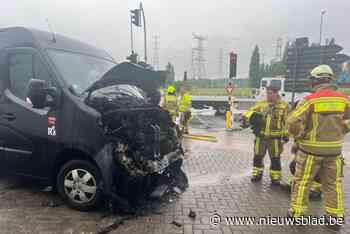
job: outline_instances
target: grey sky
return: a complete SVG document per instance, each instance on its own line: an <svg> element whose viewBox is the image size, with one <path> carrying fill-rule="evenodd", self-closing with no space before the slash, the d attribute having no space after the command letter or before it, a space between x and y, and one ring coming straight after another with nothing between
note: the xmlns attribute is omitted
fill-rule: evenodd
<svg viewBox="0 0 350 234"><path fill-rule="evenodd" d="M178 77L182 76L184 70L190 70L192 39L192 32L207 35L208 39L206 46L207 72L209 76L216 76L219 69L219 49L224 48L224 71L227 71L228 51L233 50L238 53L238 76L247 76L250 57L256 43L266 55L265 62L274 57L276 40L279 36L285 40L301 36L308 36L314 42L318 42L319 32L320 13L323 9L327 10L324 25L324 38L336 37L336 42L344 46L346 53L350 53L350 35L348 23L350 16L350 0L344 0L246 0L207 0L144 0L143 4L146 11L149 41L149 58L152 63L152 35L160 35L160 64L163 68L168 61L173 62ZM46 17L50 20L55 32L79 39L105 49L111 53L118 61L123 61L130 51L129 9L138 6L139 0L61 0L57 1L47 0L14 0L2 2L0 26L7 26L22 25L47 30ZM143 55L142 30L137 30L136 35L137 39L136 44L137 52Z"/></svg>

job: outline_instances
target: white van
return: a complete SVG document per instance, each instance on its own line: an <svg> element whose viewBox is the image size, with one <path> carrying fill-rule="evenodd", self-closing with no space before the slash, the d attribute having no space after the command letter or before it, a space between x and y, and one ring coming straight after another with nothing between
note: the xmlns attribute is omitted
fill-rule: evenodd
<svg viewBox="0 0 350 234"><path fill-rule="evenodd" d="M272 85L280 88L280 95L284 101L286 101L290 103L292 102L292 92L289 92L285 91L285 78L281 77L263 77L260 83L260 87L257 95L256 98L260 100L265 98L266 94L266 87ZM295 98L294 100L296 101L301 99L311 93L305 92L296 92L295 94Z"/></svg>

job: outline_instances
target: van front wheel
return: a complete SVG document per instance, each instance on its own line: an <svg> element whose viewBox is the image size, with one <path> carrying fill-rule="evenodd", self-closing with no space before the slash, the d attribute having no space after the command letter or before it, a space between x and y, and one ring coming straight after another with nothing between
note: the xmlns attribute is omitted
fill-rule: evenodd
<svg viewBox="0 0 350 234"><path fill-rule="evenodd" d="M57 188L59 193L65 201L71 208L76 209L82 211L87 211L97 207L101 199L101 191L98 187L101 181L101 177L98 168L90 162L81 160L72 160L63 165L57 177Z"/></svg>

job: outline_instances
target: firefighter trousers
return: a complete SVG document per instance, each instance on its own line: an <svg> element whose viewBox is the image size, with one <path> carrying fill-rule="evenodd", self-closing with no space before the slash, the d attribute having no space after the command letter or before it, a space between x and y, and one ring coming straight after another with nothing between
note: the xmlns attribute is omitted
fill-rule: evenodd
<svg viewBox="0 0 350 234"><path fill-rule="evenodd" d="M340 218L344 217L344 207L342 183L343 163L343 156L332 156L324 157L316 156L300 151L298 151L296 159L296 171L293 180L290 214L295 217L299 217L307 213L309 204L309 194L312 182L318 173L319 173L321 179L322 189L324 196L324 208L326 215Z"/></svg>
<svg viewBox="0 0 350 234"><path fill-rule="evenodd" d="M321 178L319 174L320 173L317 173L314 179L311 184L310 191L315 192L321 192ZM289 185L292 186L293 180L293 176L295 175L296 165L296 159L294 158L289 165L290 171L292 175L292 176L289 177L288 180Z"/></svg>
<svg viewBox="0 0 350 234"><path fill-rule="evenodd" d="M270 157L271 164L270 169L270 174L271 180L278 181L281 179L281 163L280 156L283 150L283 141L279 138L272 138L256 137L254 147L254 152L253 167L252 176L257 177L262 176L264 167L264 158L267 151Z"/></svg>
<svg viewBox="0 0 350 234"><path fill-rule="evenodd" d="M188 128L189 122L191 118L191 112L189 111L185 111L187 112L180 112L180 124L181 128L184 133L188 133Z"/></svg>

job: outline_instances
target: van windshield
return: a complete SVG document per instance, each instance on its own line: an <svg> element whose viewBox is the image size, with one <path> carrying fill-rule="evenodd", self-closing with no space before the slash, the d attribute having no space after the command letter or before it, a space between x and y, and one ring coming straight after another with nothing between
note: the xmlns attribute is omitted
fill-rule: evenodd
<svg viewBox="0 0 350 234"><path fill-rule="evenodd" d="M48 49L48 53L50 57L59 71L63 78L73 90L77 95L81 95L84 91L103 76L109 70L117 64L110 61L95 57L77 53L62 51L58 50Z"/></svg>

